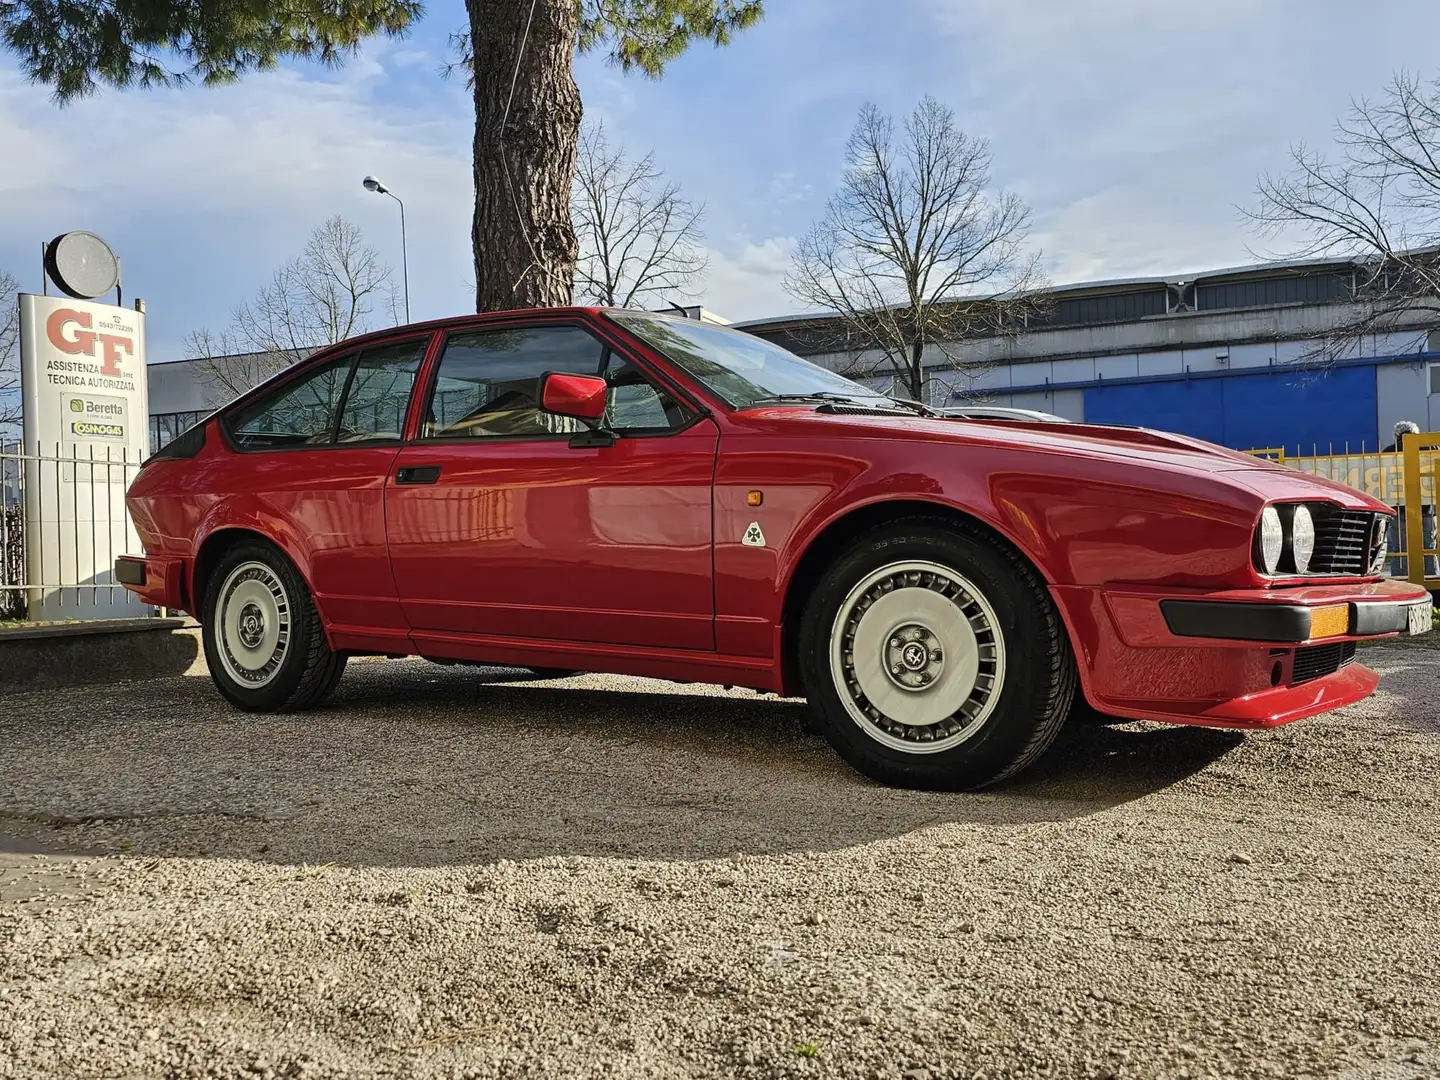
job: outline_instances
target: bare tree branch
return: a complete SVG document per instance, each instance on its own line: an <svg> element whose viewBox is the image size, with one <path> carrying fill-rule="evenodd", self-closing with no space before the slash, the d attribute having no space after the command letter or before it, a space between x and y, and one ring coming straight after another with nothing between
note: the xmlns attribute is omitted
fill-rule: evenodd
<svg viewBox="0 0 1440 1080"><path fill-rule="evenodd" d="M229 328L216 335L205 328L186 336L186 351L201 361L200 372L219 404L243 393L265 379L321 347L347 339L372 328L372 316L378 316L384 326L399 324L398 296L392 281L392 270L364 240L361 229L337 215L313 230L302 253L276 270L270 283L234 310Z"/></svg>
<svg viewBox="0 0 1440 1080"><path fill-rule="evenodd" d="M19 282L9 273L0 269L0 441L15 437L21 416L19 358Z"/></svg>
<svg viewBox="0 0 1440 1080"><path fill-rule="evenodd" d="M640 301L666 301L693 294L693 287L707 267L701 228L704 210L682 198L678 186L665 180L651 153L635 162L627 158L623 147L609 145L601 124L582 128L572 200L572 217L581 249L576 269L575 290L579 300L610 307L629 307Z"/></svg>
<svg viewBox="0 0 1440 1080"><path fill-rule="evenodd" d="M839 190L829 201L822 217L799 243L786 287L793 297L813 310L834 313L822 348L846 354L849 373L868 377L888 369L916 401L926 398L925 366L938 355L954 369L973 379L981 368L962 360L960 348L967 340L1017 331L1043 305L1038 254L1025 252L1030 212L1018 195L992 192L989 144L960 130L950 109L928 96L919 103L897 138L894 122L872 105L864 106L846 147L846 170Z"/></svg>
<svg viewBox="0 0 1440 1080"><path fill-rule="evenodd" d="M1263 175L1258 184L1258 204L1245 212L1261 236L1284 247L1275 257L1340 260L1353 265L1352 308L1300 360L1322 366L1355 352L1362 337L1414 324L1418 315L1440 316L1440 81L1427 84L1404 72L1395 75L1379 100L1356 99L1348 115L1337 124L1335 157L1298 145L1291 149L1289 170L1281 176Z"/></svg>

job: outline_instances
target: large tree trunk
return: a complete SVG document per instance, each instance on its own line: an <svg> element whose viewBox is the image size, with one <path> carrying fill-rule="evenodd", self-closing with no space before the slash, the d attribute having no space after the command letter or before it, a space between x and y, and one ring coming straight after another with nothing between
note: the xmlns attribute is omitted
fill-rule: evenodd
<svg viewBox="0 0 1440 1080"><path fill-rule="evenodd" d="M476 115L474 149L475 206L472 229L477 312L570 304L578 247L570 216L570 200L582 107L572 70L579 5L572 0L535 0L534 7L522 0L467 0L474 60L474 100ZM515 78L517 53L522 47L518 72Z"/></svg>

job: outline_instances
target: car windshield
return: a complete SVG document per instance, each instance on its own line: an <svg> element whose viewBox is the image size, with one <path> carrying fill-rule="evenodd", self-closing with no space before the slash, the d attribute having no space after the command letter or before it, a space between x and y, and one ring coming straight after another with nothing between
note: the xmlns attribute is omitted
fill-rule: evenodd
<svg viewBox="0 0 1440 1080"><path fill-rule="evenodd" d="M660 352L729 405L741 408L759 403L789 400L842 400L879 408L898 408L897 401L803 359L763 339L736 331L671 316L632 312L610 312L610 318Z"/></svg>

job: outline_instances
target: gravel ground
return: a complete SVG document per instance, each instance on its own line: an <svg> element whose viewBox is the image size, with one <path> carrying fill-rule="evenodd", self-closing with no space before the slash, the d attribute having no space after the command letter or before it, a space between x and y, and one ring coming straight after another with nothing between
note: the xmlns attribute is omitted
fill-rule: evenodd
<svg viewBox="0 0 1440 1080"><path fill-rule="evenodd" d="M1363 705L1259 736L1148 725L1068 730L1041 764L1007 789L972 797L883 790L850 773L805 726L799 703L642 680L590 676L546 684L401 660L353 664L330 708L297 717L244 717L226 708L204 678L0 698L0 1076L49 1077L876 1077L895 1078L1316 1076L1402 1080L1440 1075L1440 693L1440 652L1415 646L1366 652L1384 674L1381 693Z"/></svg>

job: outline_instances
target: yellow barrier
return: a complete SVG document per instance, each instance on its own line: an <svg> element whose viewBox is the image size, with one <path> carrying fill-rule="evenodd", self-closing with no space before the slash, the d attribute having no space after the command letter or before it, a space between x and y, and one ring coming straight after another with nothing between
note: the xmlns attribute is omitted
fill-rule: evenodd
<svg viewBox="0 0 1440 1080"><path fill-rule="evenodd" d="M1405 505L1412 508L1435 501L1437 469L1437 456L1433 451L1440 447L1440 433L1405 434L1402 443L1404 477ZM1440 583L1440 576L1427 577L1425 565L1440 553L1437 547L1425 547L1423 533L1423 515L1412 511L1405 515L1407 566L1409 580L1418 584Z"/></svg>

